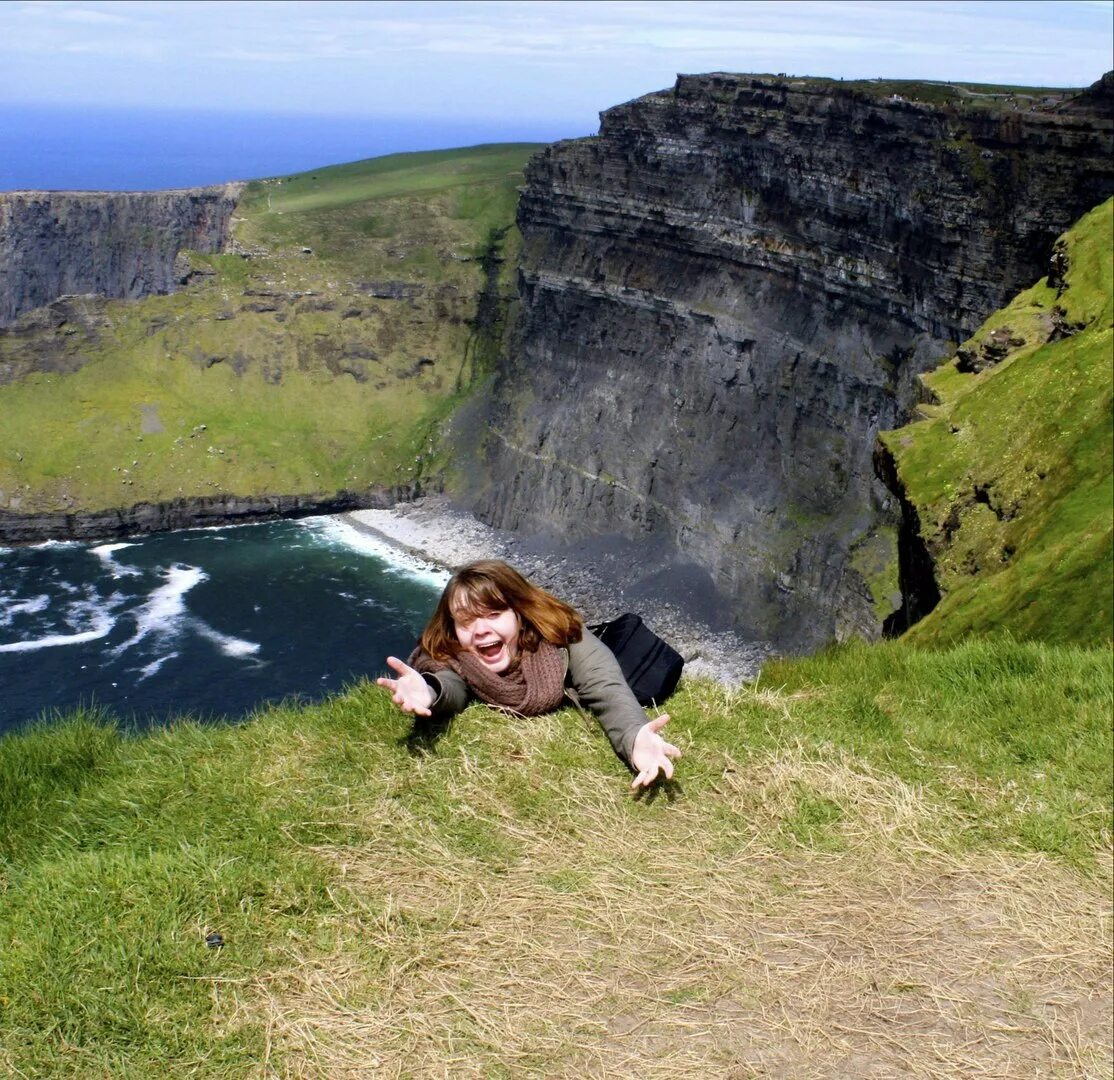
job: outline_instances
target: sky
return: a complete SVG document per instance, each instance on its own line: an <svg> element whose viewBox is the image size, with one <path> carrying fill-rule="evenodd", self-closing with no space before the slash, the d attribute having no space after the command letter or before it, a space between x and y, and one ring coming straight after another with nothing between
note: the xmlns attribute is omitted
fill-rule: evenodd
<svg viewBox="0 0 1114 1080"><path fill-rule="evenodd" d="M1109 0L950 2L946 0L754 0L750 2L567 0L461 0L457 2L190 0L0 0L0 105L113 106L294 115L506 119L579 135L596 129L598 111L673 83L677 72L729 71L780 72L850 78L917 78L1062 86L1087 85L1114 64L1114 4Z"/></svg>

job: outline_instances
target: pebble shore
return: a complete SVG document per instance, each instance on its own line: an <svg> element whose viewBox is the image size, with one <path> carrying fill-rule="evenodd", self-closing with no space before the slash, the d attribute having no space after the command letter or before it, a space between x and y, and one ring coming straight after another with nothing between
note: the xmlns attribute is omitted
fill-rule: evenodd
<svg viewBox="0 0 1114 1080"><path fill-rule="evenodd" d="M356 510L339 516L352 527L370 533L394 547L450 569L481 558L498 558L507 561L532 581L573 605L589 623L605 620L635 609L652 629L672 644L685 657L685 675L712 678L731 687L755 680L762 663L773 654L769 644L746 640L732 631L715 630L667 598L641 597L635 607L625 600L605 553L592 560L564 553L541 552L527 539L488 526L454 507L444 497L432 496L410 503L399 504L390 509Z"/></svg>

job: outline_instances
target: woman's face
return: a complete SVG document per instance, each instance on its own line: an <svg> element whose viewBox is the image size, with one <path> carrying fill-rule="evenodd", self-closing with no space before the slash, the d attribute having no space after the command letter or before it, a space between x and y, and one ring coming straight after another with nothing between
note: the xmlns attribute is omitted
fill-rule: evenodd
<svg viewBox="0 0 1114 1080"><path fill-rule="evenodd" d="M454 612L453 619L457 640L463 649L472 653L492 672L497 674L505 672L517 655L520 624L517 614L511 607L499 610L483 611L479 615L463 612Z"/></svg>

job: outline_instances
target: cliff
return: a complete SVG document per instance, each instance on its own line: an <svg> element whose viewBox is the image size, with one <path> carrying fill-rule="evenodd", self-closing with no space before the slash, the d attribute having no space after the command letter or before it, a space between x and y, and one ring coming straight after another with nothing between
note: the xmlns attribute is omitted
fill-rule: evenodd
<svg viewBox="0 0 1114 1080"><path fill-rule="evenodd" d="M7 201L9 250L0 253L5 280L29 283L52 269L46 239L35 248L34 236L52 236L69 281L55 288L148 288L161 279L174 289L134 299L85 294L61 296L20 315L0 330L0 542L116 534L264 514L378 505L384 491L439 487L436 434L443 420L476 382L487 378L499 350L518 246L513 216L524 163L538 144L514 144L391 156L250 183L233 199L206 203L209 194L173 192L140 197L107 194L19 196ZM219 238L236 203L226 252L205 254L196 248ZM159 271L124 279L116 270L139 267L159 253ZM147 238L138 246L125 246L132 225ZM49 208L76 236L43 219ZM171 226L154 228L156 209ZM152 213L138 225L143 204Z"/></svg>
<svg viewBox="0 0 1114 1080"><path fill-rule="evenodd" d="M909 566L911 585L935 589L942 600L908 632L910 639L939 646L955 643L974 631L1005 630L1018 639L1101 645L1109 642L1114 624L1114 539L1114 437L1111 366L1114 319L1114 200L1108 200L1080 220L1055 245L1047 276L994 313L948 362L923 378L932 400L917 407L916 422L881 436L878 455L897 489L920 547L930 559L930 577Z"/></svg>
<svg viewBox="0 0 1114 1080"><path fill-rule="evenodd" d="M480 516L498 527L550 533L569 542L610 533L666 553L646 573L685 560L705 569L741 629L791 648L855 633L874 634L900 602L895 555L897 508L871 467L876 435L903 422L917 394L917 376L972 333L986 315L1041 274L1056 236L1114 189L1111 118L1101 93L1069 99L991 98L960 88L851 86L827 81L717 74L679 77L673 90L649 95L603 113L598 137L555 144L530 161L517 217L523 241L517 316L495 389Z"/></svg>
<svg viewBox="0 0 1114 1080"><path fill-rule="evenodd" d="M419 484L390 488L370 488L359 492L347 491L290 495L266 494L243 496L228 494L175 499L157 503L143 502L102 510L21 514L0 509L0 542L17 544L114 538L157 532L230 524L244 524L283 518L294 518L322 514L335 514L360 509L379 509L417 498L423 493Z"/></svg>
<svg viewBox="0 0 1114 1080"><path fill-rule="evenodd" d="M0 194L0 326L7 326L21 314L65 295L88 294L133 299L171 291L180 277L174 261L183 248L204 253L220 252L228 237L231 218L243 185L230 184L217 187L136 193L92 192L10 192Z"/></svg>

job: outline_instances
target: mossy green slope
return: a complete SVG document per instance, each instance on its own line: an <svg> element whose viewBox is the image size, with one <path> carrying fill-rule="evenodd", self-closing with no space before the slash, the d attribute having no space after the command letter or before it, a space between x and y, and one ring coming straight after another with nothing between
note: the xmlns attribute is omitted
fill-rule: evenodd
<svg viewBox="0 0 1114 1080"><path fill-rule="evenodd" d="M497 320L478 325L477 300L484 290L506 293L517 238L512 222L522 168L534 145L510 144L375 159L247 185L234 222L235 253L190 257L193 274L181 292L138 301L70 300L49 318L25 319L0 337L0 508L22 513L90 509L215 494L325 494L412 482L423 475L440 421L475 383L501 330Z"/></svg>
<svg viewBox="0 0 1114 1080"><path fill-rule="evenodd" d="M1110 641L1112 630L1112 527L1114 520L1112 433L1113 200L1087 214L1058 244L1058 273L1051 285L1046 277L988 320L961 352L975 357L996 349L1004 358L981 371L962 371L954 358L924 380L940 403L923 408L924 419L882 437L896 462L907 496L917 511L943 597L937 608L907 633L912 641L935 644L958 640L968 634L1007 631L1022 638L1081 643Z"/></svg>

